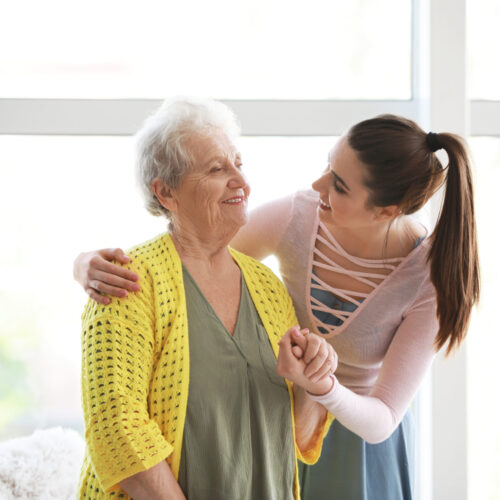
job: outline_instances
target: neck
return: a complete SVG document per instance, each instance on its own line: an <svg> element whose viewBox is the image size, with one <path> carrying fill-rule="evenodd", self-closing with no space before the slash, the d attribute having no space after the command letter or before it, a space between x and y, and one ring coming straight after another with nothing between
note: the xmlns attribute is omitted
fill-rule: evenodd
<svg viewBox="0 0 500 500"><path fill-rule="evenodd" d="M173 228L171 232L172 239L181 259L186 264L191 262L191 266L195 263L197 267L214 268L221 266L227 265L228 261L233 261L228 249L229 243L236 232L215 234L209 231L197 231L192 228L190 228L174 224Z"/></svg>
<svg viewBox="0 0 500 500"><path fill-rule="evenodd" d="M391 226L389 221L379 222L368 226L350 227L333 226L328 224L324 224L327 228L335 237L346 251L351 254L363 258L381 258L385 253L386 248L389 242L398 222L394 221Z"/></svg>

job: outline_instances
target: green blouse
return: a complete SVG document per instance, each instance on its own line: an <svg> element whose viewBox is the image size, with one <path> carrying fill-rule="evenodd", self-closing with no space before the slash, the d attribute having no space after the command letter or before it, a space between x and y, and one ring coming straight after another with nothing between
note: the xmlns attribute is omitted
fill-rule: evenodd
<svg viewBox="0 0 500 500"><path fill-rule="evenodd" d="M237 322L233 337L226 329L186 268L183 266L188 320L190 364L189 392L178 481L188 500L293 500L293 487L295 470L293 437L288 390L284 380L276 374L276 360L267 335L242 277L241 296Z"/></svg>

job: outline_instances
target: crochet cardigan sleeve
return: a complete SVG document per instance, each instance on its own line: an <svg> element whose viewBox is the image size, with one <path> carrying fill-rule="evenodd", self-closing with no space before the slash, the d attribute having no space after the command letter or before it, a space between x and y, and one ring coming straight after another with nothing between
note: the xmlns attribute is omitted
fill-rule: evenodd
<svg viewBox="0 0 500 500"><path fill-rule="evenodd" d="M82 396L88 451L101 484L106 491L116 489L120 481L134 474L150 468L166 458L173 450L172 445L167 442L156 422L151 419L148 413L148 391L154 363L154 311L153 288L149 274L143 267L134 265L134 270L142 276L141 291L130 295L125 300L115 299L106 307L89 300L82 316Z"/></svg>

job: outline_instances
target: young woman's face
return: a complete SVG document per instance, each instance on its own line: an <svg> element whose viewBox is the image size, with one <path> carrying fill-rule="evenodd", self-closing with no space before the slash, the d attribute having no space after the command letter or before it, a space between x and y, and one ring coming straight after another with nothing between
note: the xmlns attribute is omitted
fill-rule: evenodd
<svg viewBox="0 0 500 500"><path fill-rule="evenodd" d="M322 176L312 184L313 189L319 193L320 199L320 218L324 223L339 227L347 227L352 228L369 226L377 220L377 210L368 206L369 192L363 183L364 167L357 157L355 151L349 146L346 138L342 136L329 154L328 165Z"/></svg>

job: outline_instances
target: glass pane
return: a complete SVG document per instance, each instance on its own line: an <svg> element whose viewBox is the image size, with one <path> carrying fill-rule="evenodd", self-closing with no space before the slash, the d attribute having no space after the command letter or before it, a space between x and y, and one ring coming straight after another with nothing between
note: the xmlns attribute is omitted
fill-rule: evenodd
<svg viewBox="0 0 500 500"><path fill-rule="evenodd" d="M0 436L24 434L37 427L57 425L80 426L79 362L80 358L80 317L86 295L72 281L72 261L79 251L95 247L122 244L126 246L160 232L164 226L146 213L134 188L132 170L132 139L126 138L20 137L0 136L0 163L2 167L2 182L0 186L0 212L5 215L0 220L0 228L3 244L0 251L0 392Z"/></svg>
<svg viewBox="0 0 500 500"><path fill-rule="evenodd" d="M20 0L15 2L3 2L0 7L0 46L10 48L0 52L0 97L105 98L162 98L172 95L206 95L214 98L237 99L406 99L411 98L411 0L360 0L343 2L270 0L229 0L166 2L151 0L68 1L64 0Z"/></svg>
<svg viewBox="0 0 500 500"><path fill-rule="evenodd" d="M500 337L498 333L498 288L500 281L500 269L498 265L498 249L500 245L500 238L498 230L498 185L500 185L500 138L484 137L470 140L476 163L475 180L475 194L477 213L482 288L480 305L475 312L468 337L468 404L469 498L490 500L497 499L500 488L500 476L497 471L500 460L500 429L498 425L498 416L500 412L500 401L496 388L496 383L500 378L498 355L500 351Z"/></svg>
<svg viewBox="0 0 500 500"><path fill-rule="evenodd" d="M165 220L149 215L143 207L141 196L135 186L133 167L133 139L129 137L66 137L0 136L0 163L2 167L2 182L0 186L0 212L6 216L0 218L0 230L4 244L0 246L0 392L0 439L29 433L33 428L60 425L81 428L79 377L80 351L80 317L86 295L72 279L72 261L80 251L108 246L121 246L125 248L165 231ZM288 194L297 189L307 188L326 165L327 153L335 138L253 138L242 138L240 146L244 160L244 168L252 184L251 206ZM275 263L267 261L276 269Z"/></svg>
<svg viewBox="0 0 500 500"><path fill-rule="evenodd" d="M491 100L500 100L500 68L498 62L500 58L500 7L499 0L469 0L467 7L468 56L469 92L470 99Z"/></svg>

